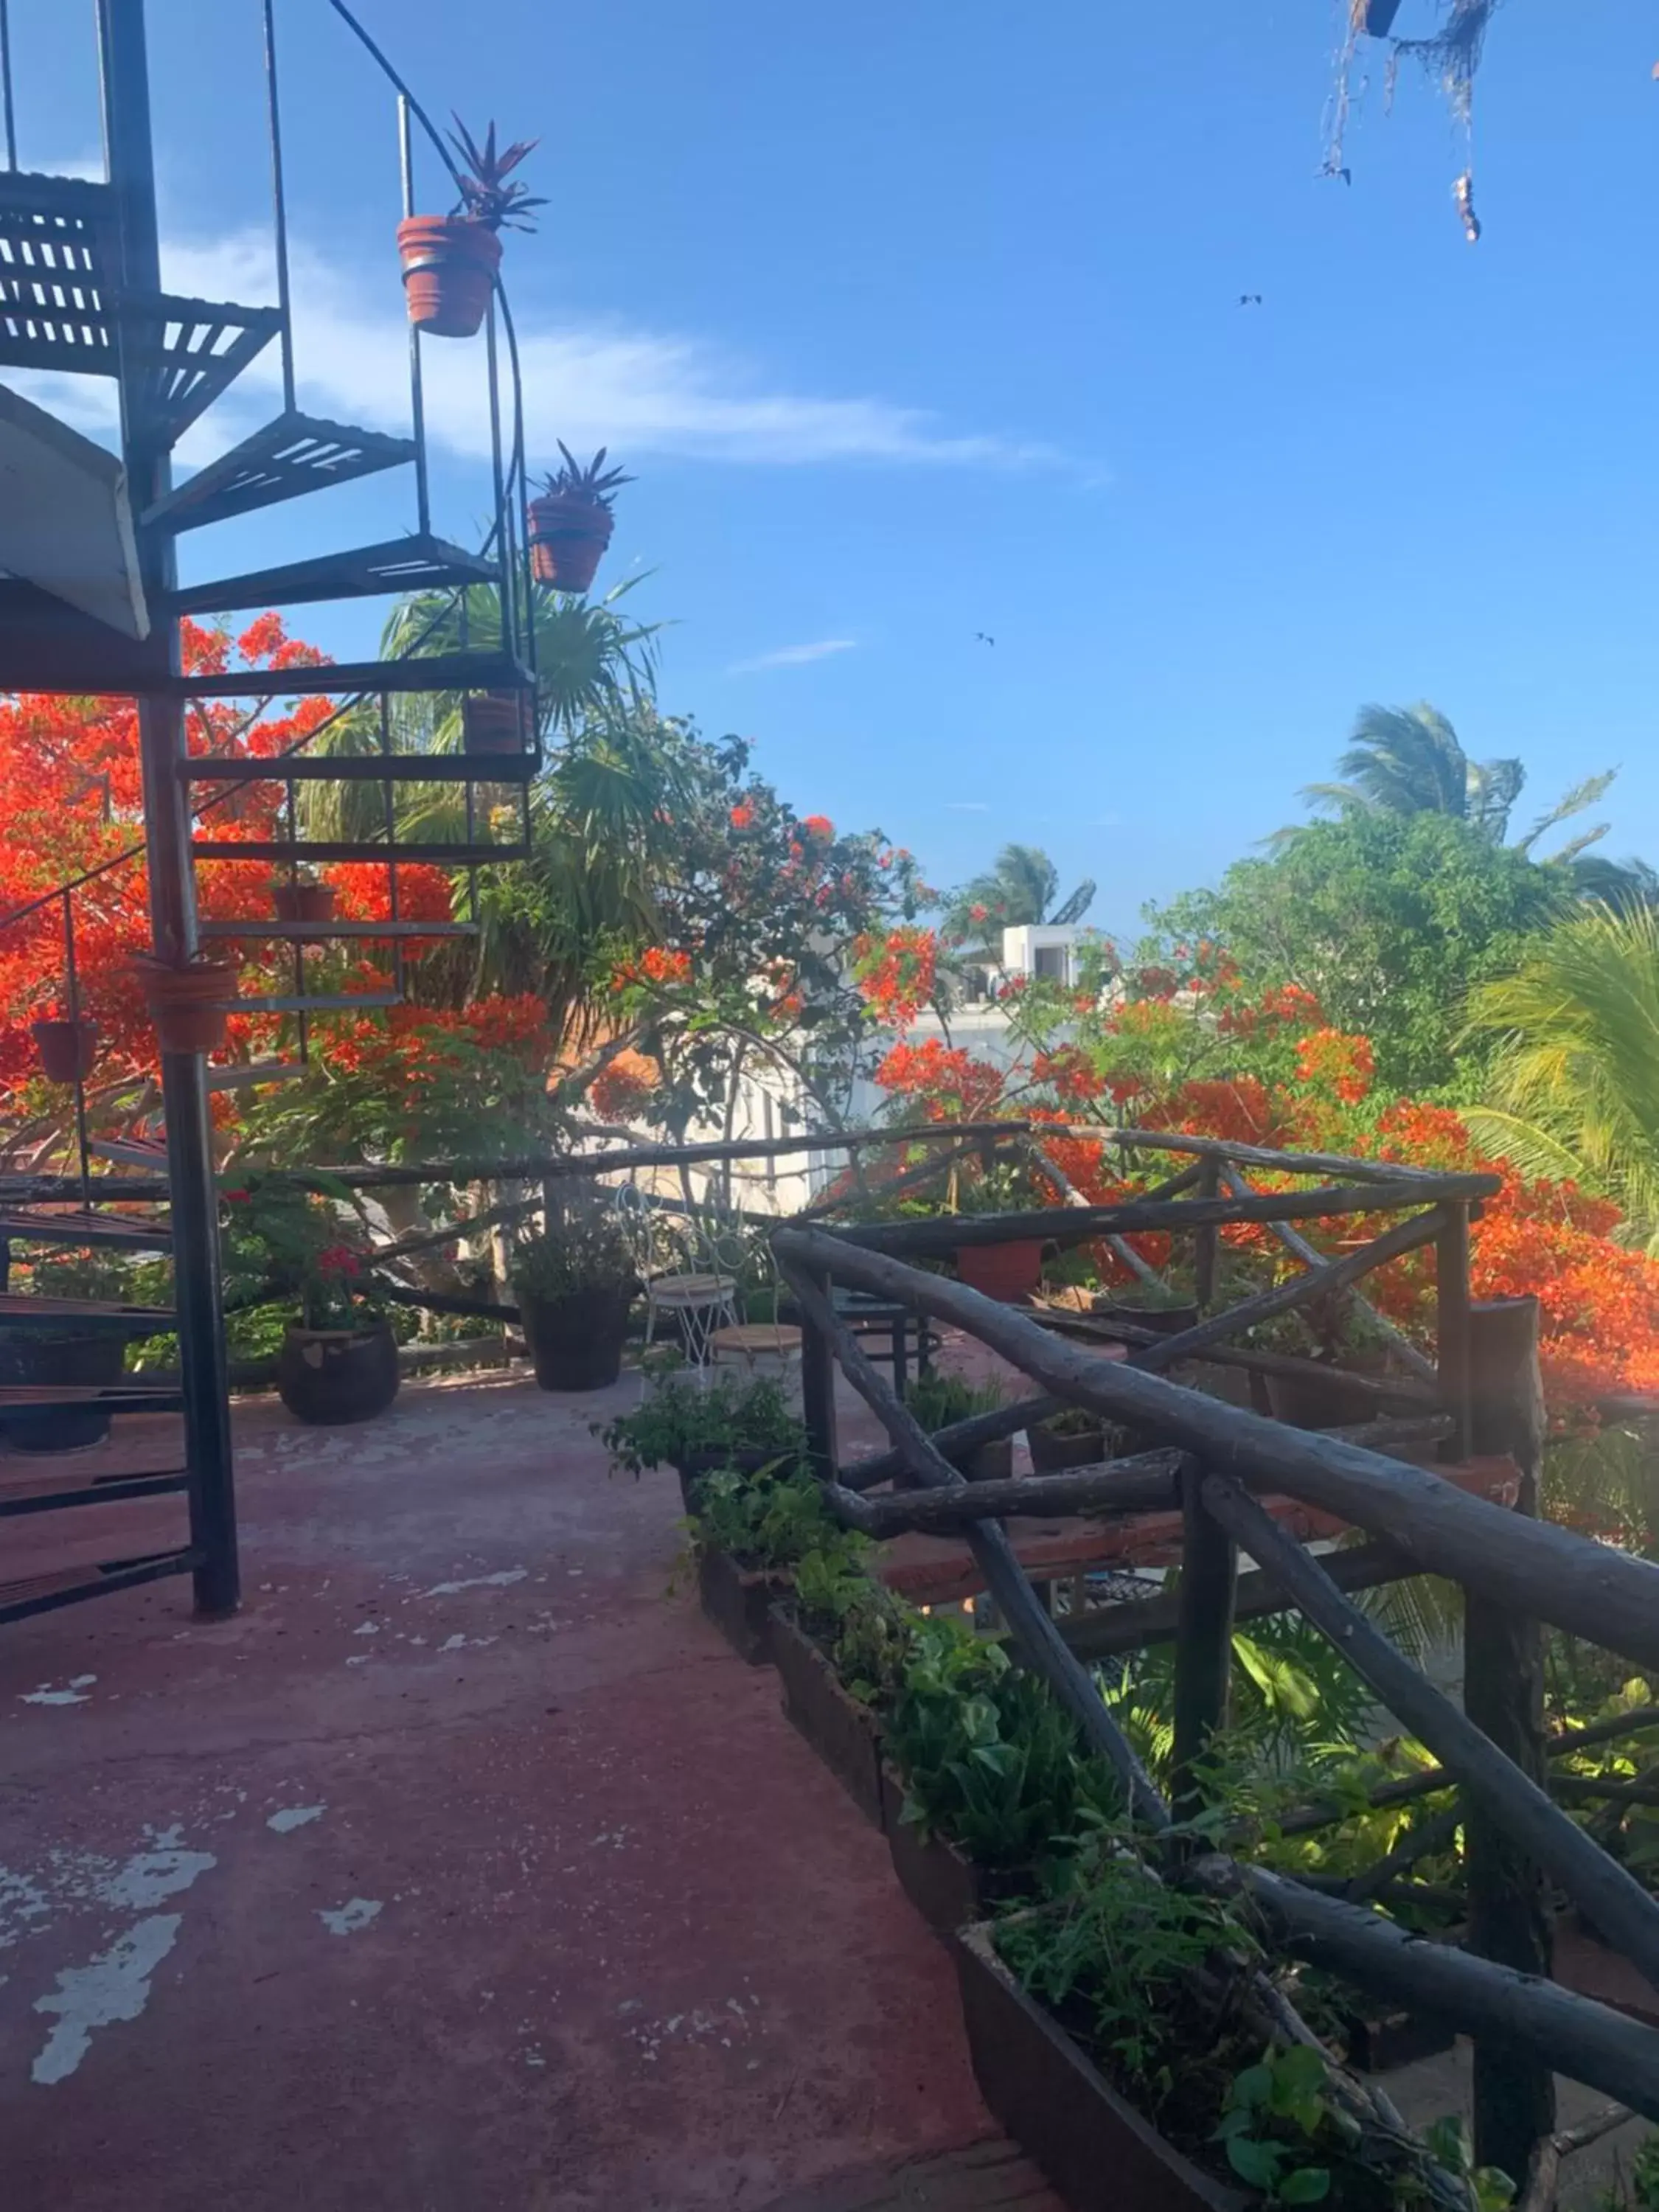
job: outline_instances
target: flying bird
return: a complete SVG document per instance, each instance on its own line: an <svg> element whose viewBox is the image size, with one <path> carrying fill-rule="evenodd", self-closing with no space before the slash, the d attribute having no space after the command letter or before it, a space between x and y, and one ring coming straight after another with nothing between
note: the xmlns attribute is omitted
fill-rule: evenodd
<svg viewBox="0 0 1659 2212"><path fill-rule="evenodd" d="M1241 308L1254 305L1259 306L1262 304L1262 295L1258 293L1255 294L1247 293L1239 295L1238 304Z"/></svg>
<svg viewBox="0 0 1659 2212"><path fill-rule="evenodd" d="M995 639L981 630L975 632L975 640L994 647L996 642Z"/></svg>

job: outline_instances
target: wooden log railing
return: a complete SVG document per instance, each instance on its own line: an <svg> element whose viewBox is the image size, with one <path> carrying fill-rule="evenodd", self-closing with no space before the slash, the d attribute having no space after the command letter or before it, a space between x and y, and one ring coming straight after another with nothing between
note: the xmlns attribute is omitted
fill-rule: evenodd
<svg viewBox="0 0 1659 2212"><path fill-rule="evenodd" d="M1165 1870L1242 1896L1279 1945L1379 1995L1437 2013L1475 2037L1477 2154L1520 2173L1555 2143L1550 2075L1560 2071L1659 2120L1659 2033L1545 1979L1529 1924L1540 1869L1659 1988L1659 1905L1542 1787L1534 1650L1541 1621L1659 1670L1659 1569L1535 1518L1536 1423L1523 1404L1536 1350L1515 1317L1468 1298L1468 1221L1492 1182L1142 1132L1078 1131L1114 1143L1189 1152L1214 1190L1097 1207L1069 1201L1047 1212L824 1229L784 1224L772 1242L807 1321L808 1419L831 1408L813 1441L832 1511L875 1534L924 1527L961 1530L975 1553L1020 1661L1047 1680L1118 1775L1149 1834L1164 1830L1163 1803L1079 1662L1160 1639L1176 1642L1176 1813L1198 1809L1206 1784L1203 1747L1226 1715L1231 1622L1295 1603L1440 1763L1374 1794L1378 1802L1457 1786L1465 1801L1439 1819L1468 1838L1473 1928L1468 1952L1405 1935L1369 1902L1402 1893L1420 1837L1337 1895L1214 1854L1193 1862L1182 1828ZM1233 1222L1291 1222L1392 1212L1409 1217L1334 1261L1297 1237L1304 1273L1176 1336L1112 1328L1133 1340L1128 1358L1105 1360L1071 1346L1060 1332L1091 1333L1087 1317L1020 1312L906 1262L957 1246L1040 1237L1060 1245L1156 1229L1203 1237ZM1243 1364L1279 1358L1225 1343L1261 1318L1352 1287L1380 1265L1431 1242L1437 1249L1440 1312L1437 1361L1417 1355L1410 1377L1375 1385L1375 1398L1431 1409L1354 1435L1295 1430L1176 1383L1158 1370L1194 1359ZM1003 1411L1007 1434L1057 1399L1121 1425L1151 1451L1066 1475L972 1486L973 1497L853 1342L830 1302L831 1283L873 1292L973 1337L1013 1364L1038 1395ZM995 1516L1020 1506L1107 1516L1170 1504L1172 1468L1186 1529L1182 1577L1175 1592L1074 1617L1055 1629ZM1470 1712L1461 1711L1381 1634L1346 1594L1414 1572L1450 1577L1467 1594ZM1377 1447L1429 1431L1450 1449L1507 1453L1521 1469L1522 1510L1511 1510ZM836 1459L831 1383L836 1363L882 1419L894 1449L842 1473ZM1280 1495L1364 1532L1363 1547L1317 1559L1257 1504L1255 1493ZM1255 1191L1237 1173L1239 1164L1340 1178L1315 1190ZM1639 1712L1550 1743L1555 1755L1642 1728ZM872 1495L884 1480L928 1486Z"/></svg>

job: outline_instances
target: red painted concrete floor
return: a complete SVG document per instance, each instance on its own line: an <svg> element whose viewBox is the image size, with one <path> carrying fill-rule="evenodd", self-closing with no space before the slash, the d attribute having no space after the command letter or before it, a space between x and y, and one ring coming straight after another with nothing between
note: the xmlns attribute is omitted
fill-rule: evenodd
<svg viewBox="0 0 1659 2212"><path fill-rule="evenodd" d="M587 1425L635 1389L566 1401L501 1379L408 1388L388 1417L361 1431L304 1431L265 1402L237 1413L246 1607L228 1624L193 1624L187 1583L162 1583L0 1631L0 2199L10 2212L199 2212L233 2202L244 2212L609 2212L835 2200L838 2179L872 2203L870 2179L992 2135L969 2075L948 1962L894 1886L884 1847L779 1715L775 1677L740 1665L669 1578L679 1543L672 1477L611 1478ZM179 1517L172 1501L3 1524L4 1574L165 1545Z"/></svg>

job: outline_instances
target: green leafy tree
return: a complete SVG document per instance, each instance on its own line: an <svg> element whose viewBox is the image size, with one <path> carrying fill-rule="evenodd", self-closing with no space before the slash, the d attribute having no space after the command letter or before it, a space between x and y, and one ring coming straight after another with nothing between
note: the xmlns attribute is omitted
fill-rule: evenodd
<svg viewBox="0 0 1659 2212"><path fill-rule="evenodd" d="M1092 902L1097 886L1090 880L1084 881L1063 901L1059 901L1060 875L1051 858L1040 848L1012 842L1003 847L992 869L977 876L949 899L945 919L945 933L963 945L964 959L995 963L1000 961L1001 931L1006 927L1079 921Z"/></svg>
<svg viewBox="0 0 1659 2212"><path fill-rule="evenodd" d="M1570 915L1529 945L1515 972L1485 982L1471 995L1470 1033L1486 1045L1497 1044L1486 1103L1466 1115L1478 1142L1530 1175L1573 1180L1617 1201L1632 1237L1659 1247L1659 918L1652 909L1596 907Z"/></svg>
<svg viewBox="0 0 1659 2212"><path fill-rule="evenodd" d="M1187 894L1147 914L1155 935L1146 957L1206 940L1226 948L1247 993L1295 982L1314 994L1333 1025L1370 1036L1379 1086L1404 1094L1480 1097L1489 1054L1460 1047L1470 988L1517 967L1531 934L1548 926L1563 908L1561 878L1468 823L1437 810L1401 812L1354 807L1337 820L1307 824L1267 856L1236 862L1216 888Z"/></svg>

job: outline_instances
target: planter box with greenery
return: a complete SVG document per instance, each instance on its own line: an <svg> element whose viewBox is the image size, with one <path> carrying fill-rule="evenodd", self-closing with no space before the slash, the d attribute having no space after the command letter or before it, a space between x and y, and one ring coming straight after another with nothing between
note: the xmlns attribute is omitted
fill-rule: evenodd
<svg viewBox="0 0 1659 2212"><path fill-rule="evenodd" d="M801 1626L798 1606L786 1599L772 1607L771 1656L781 1677L785 1716L809 1742L871 1824L879 1830L884 1825L883 1753L881 1727L874 1712L844 1689L830 1657Z"/></svg>
<svg viewBox="0 0 1659 2212"><path fill-rule="evenodd" d="M774 1571L742 1566L731 1554L707 1546L697 1553L697 1581L702 1610L740 1658L751 1666L764 1665L771 1662L771 1611L789 1589L787 1577Z"/></svg>
<svg viewBox="0 0 1659 2212"><path fill-rule="evenodd" d="M595 1203L586 1203L544 1231L520 1239L511 1267L513 1287L539 1387L548 1391L586 1392L611 1387L619 1377L630 1308L639 1286L634 1258L618 1221Z"/></svg>
<svg viewBox="0 0 1659 2212"><path fill-rule="evenodd" d="M780 1462L792 1471L805 1453L805 1431L777 1382L763 1376L745 1382L726 1370L703 1383L694 1376L671 1372L656 1381L647 1376L647 1391L637 1408L594 1429L618 1465L638 1477L645 1468L673 1466L679 1477L686 1511L696 1510L697 1483L703 1475L725 1468L752 1476Z"/></svg>
<svg viewBox="0 0 1659 2212"><path fill-rule="evenodd" d="M959 1376L932 1369L913 1379L906 1392L907 1403L920 1425L930 1433L981 1414L994 1411L1008 1401L1003 1385L994 1380L976 1385ZM951 1461L969 1480L1005 1480L1012 1474L1012 1440L1011 1437L987 1444Z"/></svg>
<svg viewBox="0 0 1659 2212"><path fill-rule="evenodd" d="M816 1481L799 1469L797 1452L773 1455L765 1468L746 1472L727 1468L711 1470L699 1485L691 1521L702 1610L743 1659L752 1664L764 1663L772 1655L770 1608L789 1591L792 1570L806 1553L817 1547L846 1543L828 1519Z"/></svg>
<svg viewBox="0 0 1659 2212"><path fill-rule="evenodd" d="M1085 1408L1070 1407L1027 1431L1034 1473L1058 1472L1102 1462L1109 1456L1104 1423Z"/></svg>
<svg viewBox="0 0 1659 2212"><path fill-rule="evenodd" d="M1034 2160L1067 2203L1080 2206L1103 2201L1102 2190L1109 2186L1114 2212L1244 2212L1253 2199L1200 2172L1115 2090L1048 2012L1029 1996L999 1954L992 1926L967 1927L953 1947L968 2040L976 2082L993 2117Z"/></svg>

